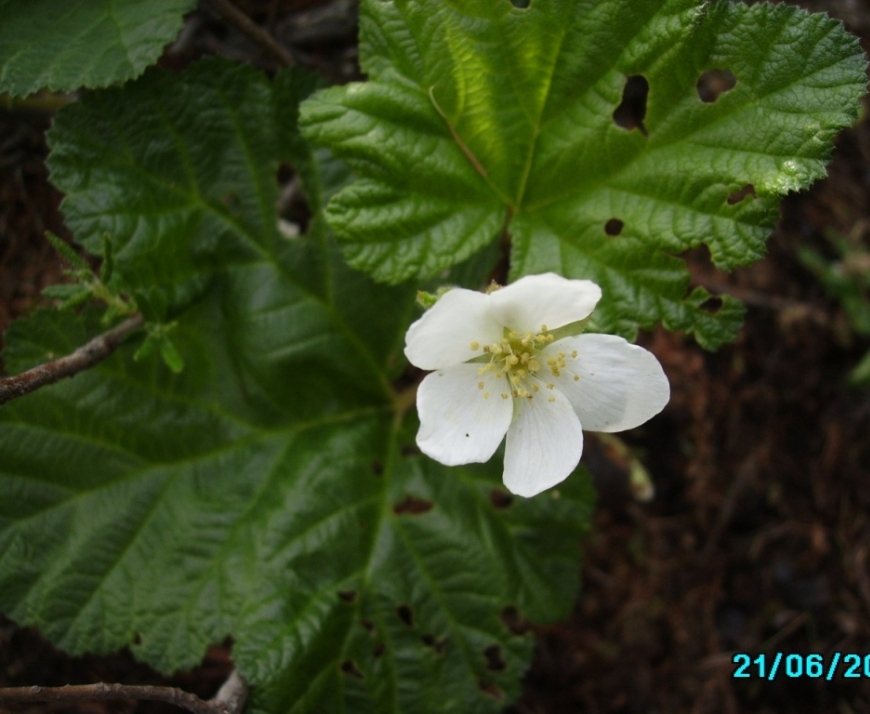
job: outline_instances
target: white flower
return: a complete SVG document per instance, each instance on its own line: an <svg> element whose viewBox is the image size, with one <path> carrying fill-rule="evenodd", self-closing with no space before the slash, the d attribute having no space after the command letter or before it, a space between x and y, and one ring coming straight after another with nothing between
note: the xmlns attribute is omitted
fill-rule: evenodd
<svg viewBox="0 0 870 714"><path fill-rule="evenodd" d="M532 496L564 480L579 463L583 444L582 429L611 432L634 428L662 410L669 398L669 384L659 363L650 352L615 335L579 333L578 323L589 316L602 295L599 287L589 280L569 280L552 273L525 277L490 295L456 287L442 296L407 332L405 354L411 363L424 370L433 370L418 387L417 406L421 423L416 442L424 453L447 466L488 461L507 434L503 479L508 490L522 496Z"/></svg>

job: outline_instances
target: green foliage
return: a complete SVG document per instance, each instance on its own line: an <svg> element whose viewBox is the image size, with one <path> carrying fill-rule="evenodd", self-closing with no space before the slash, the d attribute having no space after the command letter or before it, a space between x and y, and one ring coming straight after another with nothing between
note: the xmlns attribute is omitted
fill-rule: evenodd
<svg viewBox="0 0 870 714"><path fill-rule="evenodd" d="M24 0L0 0L0 91L21 96L43 89L70 91L83 87L102 87L136 77L159 57L165 45L173 40L181 28L184 14L194 9L195 0L42 0L35 2Z"/></svg>
<svg viewBox="0 0 870 714"><path fill-rule="evenodd" d="M108 652L129 644L137 656L166 672L195 665L208 645L232 635L239 672L252 683L254 712L370 711L397 712L496 712L518 693L520 677L532 654L531 635L516 633L510 607L529 620L547 621L567 615L578 586L579 536L586 527L593 494L582 469L559 490L530 500L508 498L501 488L500 458L485 466L448 469L418 455L412 440L417 425L403 415L390 384L402 368L401 339L414 311L415 286L388 287L346 267L321 218L315 214L307 235L287 240L277 229L278 163L289 159L302 177L312 206L321 205L321 184L341 175L332 161L318 162L295 132L295 108L312 81L293 71L270 81L250 68L207 60L177 76L157 70L120 89L94 93L59 112L50 135L52 178L66 195L63 209L79 243L106 256L104 235L110 235L114 287L176 322L171 342L184 368L175 372L158 359L169 324L133 338L99 367L0 407L0 610L25 625L35 625L69 653ZM5 358L12 373L70 351L101 330L99 307L91 305L74 321L65 313L43 310L9 328Z"/></svg>
<svg viewBox="0 0 870 714"><path fill-rule="evenodd" d="M511 278L552 270L568 277L589 278L601 285L605 295L596 314L599 328L632 337L637 329L663 322L667 328L691 332L710 349L736 336L743 312L731 297L713 314L701 308L709 296L700 290L687 295L688 273L676 253L706 243L716 265L726 269L758 258L777 215L778 198L823 176L835 133L853 121L866 84L865 61L857 42L836 21L787 6L687 0L534 0L523 10L504 0L459 3L453 0L362 0L361 59L370 81L322 90L302 106L304 134L346 160L360 177L333 197L326 212L351 264L386 282L433 276L487 246L506 228L512 239ZM714 69L713 79L732 72L737 84L714 101L702 101L697 83ZM622 98L630 77L646 79L649 99L633 113Z"/></svg>
<svg viewBox="0 0 870 714"><path fill-rule="evenodd" d="M815 251L805 248L799 251L799 256L804 265L814 272L830 296L836 300L842 307L851 330L857 335L863 337L870 337L870 252L864 247L856 236L841 236L832 231L826 236L838 255L838 260L829 260ZM850 381L855 385L870 386L870 350L850 374Z"/></svg>

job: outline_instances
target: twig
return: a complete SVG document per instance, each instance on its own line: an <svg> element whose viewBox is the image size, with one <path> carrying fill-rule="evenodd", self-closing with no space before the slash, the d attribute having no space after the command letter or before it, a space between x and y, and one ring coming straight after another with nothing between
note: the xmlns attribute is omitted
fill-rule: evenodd
<svg viewBox="0 0 870 714"><path fill-rule="evenodd" d="M292 66L296 64L291 54L271 35L254 22L244 13L228 0L209 0L209 4L225 19L272 56L286 66Z"/></svg>
<svg viewBox="0 0 870 714"><path fill-rule="evenodd" d="M195 714L240 714L247 698L247 687L235 669L215 697L207 701L178 688L162 686L95 683L86 685L71 685L60 687L32 687L0 688L0 704L58 701L69 702L103 700L142 700L159 701L175 705Z"/></svg>
<svg viewBox="0 0 870 714"><path fill-rule="evenodd" d="M136 314L103 334L98 336L68 355L36 367L17 375L0 379L0 405L30 393L42 387L56 382L63 378L73 376L96 365L114 352L128 335L144 326L144 320L140 314Z"/></svg>

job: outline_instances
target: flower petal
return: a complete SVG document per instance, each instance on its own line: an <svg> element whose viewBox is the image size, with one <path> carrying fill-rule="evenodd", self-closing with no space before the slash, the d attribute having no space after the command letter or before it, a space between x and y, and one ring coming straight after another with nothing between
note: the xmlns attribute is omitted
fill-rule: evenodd
<svg viewBox="0 0 870 714"><path fill-rule="evenodd" d="M411 325L406 334L405 355L412 364L424 370L441 369L464 362L482 354L482 346L500 342L503 336L503 328L491 314L489 295L461 288L454 288L445 294L419 319ZM474 341L480 344L479 350L472 350L471 345Z"/></svg>
<svg viewBox="0 0 870 714"><path fill-rule="evenodd" d="M503 479L506 487L514 494L527 497L533 496L565 479L578 464L583 449L583 436L580 422L567 398L556 390L547 390L542 382L532 380L541 388L532 399L517 399L518 413L507 434Z"/></svg>
<svg viewBox="0 0 870 714"><path fill-rule="evenodd" d="M629 429L645 422L661 411L669 400L670 390L668 381L659 362L652 353L617 336L602 334L584 334L559 340L542 351L543 361L562 352L569 355L576 349L577 357L572 359L568 356L566 369L560 370L560 377L550 377L557 389L563 392L574 408L584 429L593 431L614 432Z"/></svg>
<svg viewBox="0 0 870 714"><path fill-rule="evenodd" d="M499 322L520 334L540 332L543 324L552 330L588 317L601 297L601 291L598 285L588 280L571 280L552 273L527 276L490 295L492 313Z"/></svg>
<svg viewBox="0 0 870 714"><path fill-rule="evenodd" d="M513 408L506 377L496 378L491 371L478 375L479 364L461 364L429 374L419 386L417 394L417 408L421 424L416 440L421 451L442 464L454 465L488 461L501 442L511 423Z"/></svg>

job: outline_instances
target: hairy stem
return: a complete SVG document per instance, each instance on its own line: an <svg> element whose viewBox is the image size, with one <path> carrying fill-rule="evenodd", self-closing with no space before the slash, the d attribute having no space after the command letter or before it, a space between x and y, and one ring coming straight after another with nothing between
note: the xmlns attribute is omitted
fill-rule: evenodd
<svg viewBox="0 0 870 714"><path fill-rule="evenodd" d="M215 697L207 701L175 687L129 685L98 683L83 685L70 685L62 687L32 687L0 688L0 704L58 701L69 702L103 700L146 700L166 702L172 704L195 714L240 714L247 698L247 687L235 669Z"/></svg>
<svg viewBox="0 0 870 714"><path fill-rule="evenodd" d="M292 66L296 64L291 54L268 32L255 23L251 19L228 0L209 0L209 4L226 20L273 57L286 66Z"/></svg>
<svg viewBox="0 0 870 714"><path fill-rule="evenodd" d="M144 326L144 320L140 314L136 314L108 331L98 336L68 355L36 367L17 375L0 379L0 405L30 393L42 387L56 382L65 377L71 377L98 364L114 352L128 335Z"/></svg>

